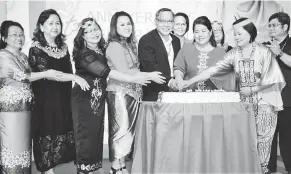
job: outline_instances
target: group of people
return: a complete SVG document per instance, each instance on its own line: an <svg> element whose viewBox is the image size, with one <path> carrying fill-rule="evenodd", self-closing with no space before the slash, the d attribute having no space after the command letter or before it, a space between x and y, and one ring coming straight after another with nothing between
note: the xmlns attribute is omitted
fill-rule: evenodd
<svg viewBox="0 0 291 174"><path fill-rule="evenodd" d="M0 50L0 112L1 130L0 159L2 174L31 173L31 138L33 142L33 148L35 163L38 170L47 174L53 174L54 166L74 160L79 174L91 174L102 167L103 141L105 106L105 100L108 106L109 140L109 159L111 163L110 174L128 174L124 158L132 152L139 101L157 101L159 92L163 91L204 90L221 88L240 92L242 101L251 105L255 115L259 153L262 173L276 172L277 140L279 131L281 154L287 171L291 173L291 137L289 136L291 119L287 116L291 111L291 101L288 96L291 92L291 80L290 76L291 66L291 40L288 34L290 26L290 18L288 14L281 12L273 14L269 19L268 31L272 40L263 44L255 42L257 30L253 22L246 18L241 18L233 23L234 36L238 46L233 48L226 43L222 23L218 21L211 22L206 16L199 16L193 23L192 29L194 36L194 40L188 40L185 36L189 29L189 17L184 13L173 13L171 9L163 8L157 11L155 17L156 28L142 36L137 45L134 23L131 16L123 10L112 15L107 43L105 42L101 28L94 18L86 18L82 20L74 41L72 56L76 71L73 75L70 54L62 33L63 23L58 13L52 9L45 10L39 16L33 36L33 41L27 57L21 50L25 40L24 29L18 22L8 20L1 23Z"/></svg>

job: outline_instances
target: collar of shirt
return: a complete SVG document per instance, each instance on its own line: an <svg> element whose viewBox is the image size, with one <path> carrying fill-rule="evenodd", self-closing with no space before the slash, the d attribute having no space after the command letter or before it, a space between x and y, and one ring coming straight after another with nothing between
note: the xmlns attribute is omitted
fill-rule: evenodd
<svg viewBox="0 0 291 174"><path fill-rule="evenodd" d="M173 70L174 54L172 43L172 38L169 34L168 38L169 37L168 41L165 41L161 35L159 32L159 34L160 36L166 49L167 54L170 67L171 77L174 77Z"/></svg>
<svg viewBox="0 0 291 174"><path fill-rule="evenodd" d="M168 41L165 41L160 33L159 34L160 36L164 45L167 46L165 45L170 45L172 42L172 38L169 34L168 38L169 37Z"/></svg>

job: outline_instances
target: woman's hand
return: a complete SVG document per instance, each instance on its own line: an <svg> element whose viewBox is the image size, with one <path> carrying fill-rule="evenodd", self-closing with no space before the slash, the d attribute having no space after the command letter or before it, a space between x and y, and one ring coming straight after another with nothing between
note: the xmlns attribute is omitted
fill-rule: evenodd
<svg viewBox="0 0 291 174"><path fill-rule="evenodd" d="M133 76L132 81L132 83L134 83L146 86L148 86L146 85L152 82L150 81L151 79L148 74L149 73L142 72L138 72L140 73L137 73Z"/></svg>
<svg viewBox="0 0 291 174"><path fill-rule="evenodd" d="M46 77L43 77L49 80L58 81L60 81L60 79L62 76L62 72L60 71L55 70L51 69L48 70L44 72L45 74L44 76Z"/></svg>
<svg viewBox="0 0 291 174"><path fill-rule="evenodd" d="M75 79L74 80L81 88L83 91L89 90L90 88L90 87L86 80L76 75L74 75Z"/></svg>
<svg viewBox="0 0 291 174"><path fill-rule="evenodd" d="M179 82L178 83L179 91L183 91L182 90L187 88L194 83L189 80L184 80Z"/></svg>
<svg viewBox="0 0 291 174"><path fill-rule="evenodd" d="M252 94L252 90L251 87L243 87L240 89L240 93L243 94L243 95L248 97L249 96Z"/></svg>
<svg viewBox="0 0 291 174"><path fill-rule="evenodd" d="M181 78L176 78L176 82L178 87L178 89L180 92L183 88L184 84L184 80Z"/></svg>
<svg viewBox="0 0 291 174"><path fill-rule="evenodd" d="M162 73L160 72L155 71L153 72L147 73L151 80L155 82L156 83L161 84L163 84L167 81L164 80L166 79L163 75L162 77Z"/></svg>

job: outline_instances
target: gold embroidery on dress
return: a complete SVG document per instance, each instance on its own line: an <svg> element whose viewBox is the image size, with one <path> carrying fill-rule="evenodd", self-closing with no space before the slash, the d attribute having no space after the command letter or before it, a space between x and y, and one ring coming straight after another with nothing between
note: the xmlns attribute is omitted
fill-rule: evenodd
<svg viewBox="0 0 291 174"><path fill-rule="evenodd" d="M38 41L34 41L31 46L32 47L36 47L42 50L50 56L55 58L58 59L63 58L67 53L68 49L66 44L65 44L60 48L62 49L60 49L56 47L44 46L46 47L41 46L39 42Z"/></svg>

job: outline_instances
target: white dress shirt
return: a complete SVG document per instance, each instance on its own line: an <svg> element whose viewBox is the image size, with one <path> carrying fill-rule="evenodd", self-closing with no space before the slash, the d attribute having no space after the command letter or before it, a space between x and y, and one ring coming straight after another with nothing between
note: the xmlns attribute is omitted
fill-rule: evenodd
<svg viewBox="0 0 291 174"><path fill-rule="evenodd" d="M169 34L168 38L169 37L168 41L165 41L161 35L159 32L159 34L160 36L166 49L167 55L168 55L168 59L170 67L171 77L174 77L173 70L174 57L174 53L172 43L172 38Z"/></svg>

